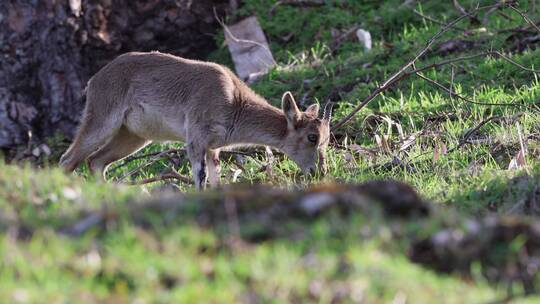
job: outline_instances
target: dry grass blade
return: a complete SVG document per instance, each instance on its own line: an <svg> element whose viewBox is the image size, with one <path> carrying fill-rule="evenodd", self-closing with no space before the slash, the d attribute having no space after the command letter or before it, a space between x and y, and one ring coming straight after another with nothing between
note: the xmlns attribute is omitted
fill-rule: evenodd
<svg viewBox="0 0 540 304"><path fill-rule="evenodd" d="M520 145L520 149L518 153L511 160L508 167L508 170L516 169L527 168L526 161L526 151L522 134L521 129L519 123L516 123L517 128L518 132L519 141Z"/></svg>
<svg viewBox="0 0 540 304"><path fill-rule="evenodd" d="M446 145L442 142L438 143L436 143L434 149L433 163L434 163L438 162L441 158L443 156L447 154L447 150Z"/></svg>
<svg viewBox="0 0 540 304"><path fill-rule="evenodd" d="M378 146L381 150L388 154L392 154L392 153L388 140L388 135L381 135L375 134L375 139Z"/></svg>

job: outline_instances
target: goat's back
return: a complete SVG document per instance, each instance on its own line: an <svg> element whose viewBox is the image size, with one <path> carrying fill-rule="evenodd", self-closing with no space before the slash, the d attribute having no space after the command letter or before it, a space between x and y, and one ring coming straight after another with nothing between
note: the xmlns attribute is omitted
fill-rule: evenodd
<svg viewBox="0 0 540 304"><path fill-rule="evenodd" d="M236 87L237 77L225 67L212 63L186 59L157 52L144 53L132 52L117 57L94 75L89 82L88 87L89 99L105 108L112 104L127 104L133 102L139 102L143 99L150 103L159 103L166 106L172 103L188 103L204 96L207 102L232 96Z"/></svg>

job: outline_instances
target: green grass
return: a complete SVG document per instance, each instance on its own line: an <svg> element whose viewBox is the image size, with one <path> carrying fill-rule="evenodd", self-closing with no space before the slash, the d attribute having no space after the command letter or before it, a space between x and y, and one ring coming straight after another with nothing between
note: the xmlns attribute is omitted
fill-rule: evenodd
<svg viewBox="0 0 540 304"><path fill-rule="evenodd" d="M285 234L262 242L251 242L240 247L232 242L225 218L205 225L197 220L195 210L182 213L144 212L138 220L129 211L133 205L148 199L159 183L133 187L95 182L82 167L75 176L66 176L52 166L41 169L0 163L0 302L58 303L63 302L210 303L253 302L257 299L264 303L306 302L327 303L333 301L375 303L399 302L404 299L409 303L479 303L505 297L505 286L490 285L479 275L467 280L455 275L440 275L410 262L406 257L409 241L395 238L390 231L393 226L409 224L363 214L344 216L330 215L309 220L286 219L275 224L284 228ZM293 188L333 180L355 182L391 178L411 184L425 197L440 206L438 217L463 219L493 213L506 214L540 183L540 76L520 69L500 58L478 58L428 71L424 74L474 101L470 103L451 96L417 77L406 79L374 100L349 123L335 133L336 139L329 152L330 173L311 182L302 178L293 162L280 155L273 165L271 177L261 168L267 161L263 155L223 159L223 183L231 182L234 170L242 170L237 181L245 183L266 183ZM322 7L304 8L280 5L271 17L268 13L275 0L245 0L236 18L256 14L279 65L252 87L276 106L284 90L291 90L299 101L306 95L304 108L313 102L337 101L334 117L338 121L384 80L415 55L440 26L414 13L412 9L446 23L460 15L449 2L426 1L403 7L403 1L330 1ZM445 55L437 53L437 46L417 63L418 67L446 59L478 53L488 49L503 50L513 60L529 68L540 69L540 49L513 50L512 33L499 31L525 25L523 18L506 8L503 15L494 12L486 25L473 25L467 18L456 25L471 30L467 33L452 30L442 35L440 42L456 39L484 41L473 47ZM60 233L87 213L103 209L111 210L106 227L92 229L77 238ZM332 52L332 28L343 31L357 25L372 32L374 48L368 53L352 38ZM178 155L175 160L161 158L135 175L135 179L152 177L171 167L184 175L190 175L185 157ZM440 153L442 144L450 151L458 146L465 133L493 115L505 118L486 123L470 138L474 143L464 145L445 155ZM518 128L525 141L527 167L508 171L509 162L520 150ZM148 160L139 158L110 171L108 178L113 182ZM540 19L540 10L529 1L519 1L519 8L535 21ZM223 47L212 53L211 60L231 66L227 49ZM242 233L256 233L260 227L251 221L240 221ZM145 148L140 154L164 150L181 144L156 144ZM385 152L376 142L375 136L387 138L391 150ZM491 1L459 1L467 10L478 2L484 6ZM400 152L403 141L411 136L416 138L412 146ZM409 166L384 166L396 157ZM518 301L532 304L540 299L532 297ZM192 191L191 185L179 184L180 190ZM434 219L432 230L445 225ZM54 145L54 156L63 148ZM294 34L288 42L284 38L290 33Z"/></svg>

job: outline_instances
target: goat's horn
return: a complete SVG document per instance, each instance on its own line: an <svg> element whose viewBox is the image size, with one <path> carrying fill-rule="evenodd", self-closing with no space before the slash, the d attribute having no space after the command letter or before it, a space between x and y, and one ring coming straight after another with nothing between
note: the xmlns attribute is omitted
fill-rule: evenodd
<svg viewBox="0 0 540 304"><path fill-rule="evenodd" d="M332 102L327 102L327 104L325 106L323 113L323 120L325 120L329 123L330 123L332 116L332 109L334 105L334 103Z"/></svg>

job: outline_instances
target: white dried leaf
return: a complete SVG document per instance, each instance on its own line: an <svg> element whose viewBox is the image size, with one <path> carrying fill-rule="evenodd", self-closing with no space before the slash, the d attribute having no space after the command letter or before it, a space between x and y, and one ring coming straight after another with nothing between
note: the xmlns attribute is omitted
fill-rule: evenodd
<svg viewBox="0 0 540 304"><path fill-rule="evenodd" d="M403 142L399 150L400 151L404 151L410 147L415 143L417 136L417 134L412 134Z"/></svg>
<svg viewBox="0 0 540 304"><path fill-rule="evenodd" d="M377 134L375 134L375 139L378 147L382 149L382 142L381 137Z"/></svg>
<svg viewBox="0 0 540 304"><path fill-rule="evenodd" d="M362 29L359 29L356 31L356 35L359 41L364 47L367 50L371 50L372 48L372 40L370 32L366 30Z"/></svg>
<svg viewBox="0 0 540 304"><path fill-rule="evenodd" d="M32 155L36 157L39 157L41 154L41 149L40 151L39 147L37 147L32 150Z"/></svg>
<svg viewBox="0 0 540 304"><path fill-rule="evenodd" d="M242 172L242 170L240 169L233 169L233 173L232 180L233 183L236 182L238 178Z"/></svg>
<svg viewBox="0 0 540 304"><path fill-rule="evenodd" d="M389 142L389 136L387 135L383 135L381 139L382 147L383 145L383 150L387 153L391 154L392 151L391 150Z"/></svg>

